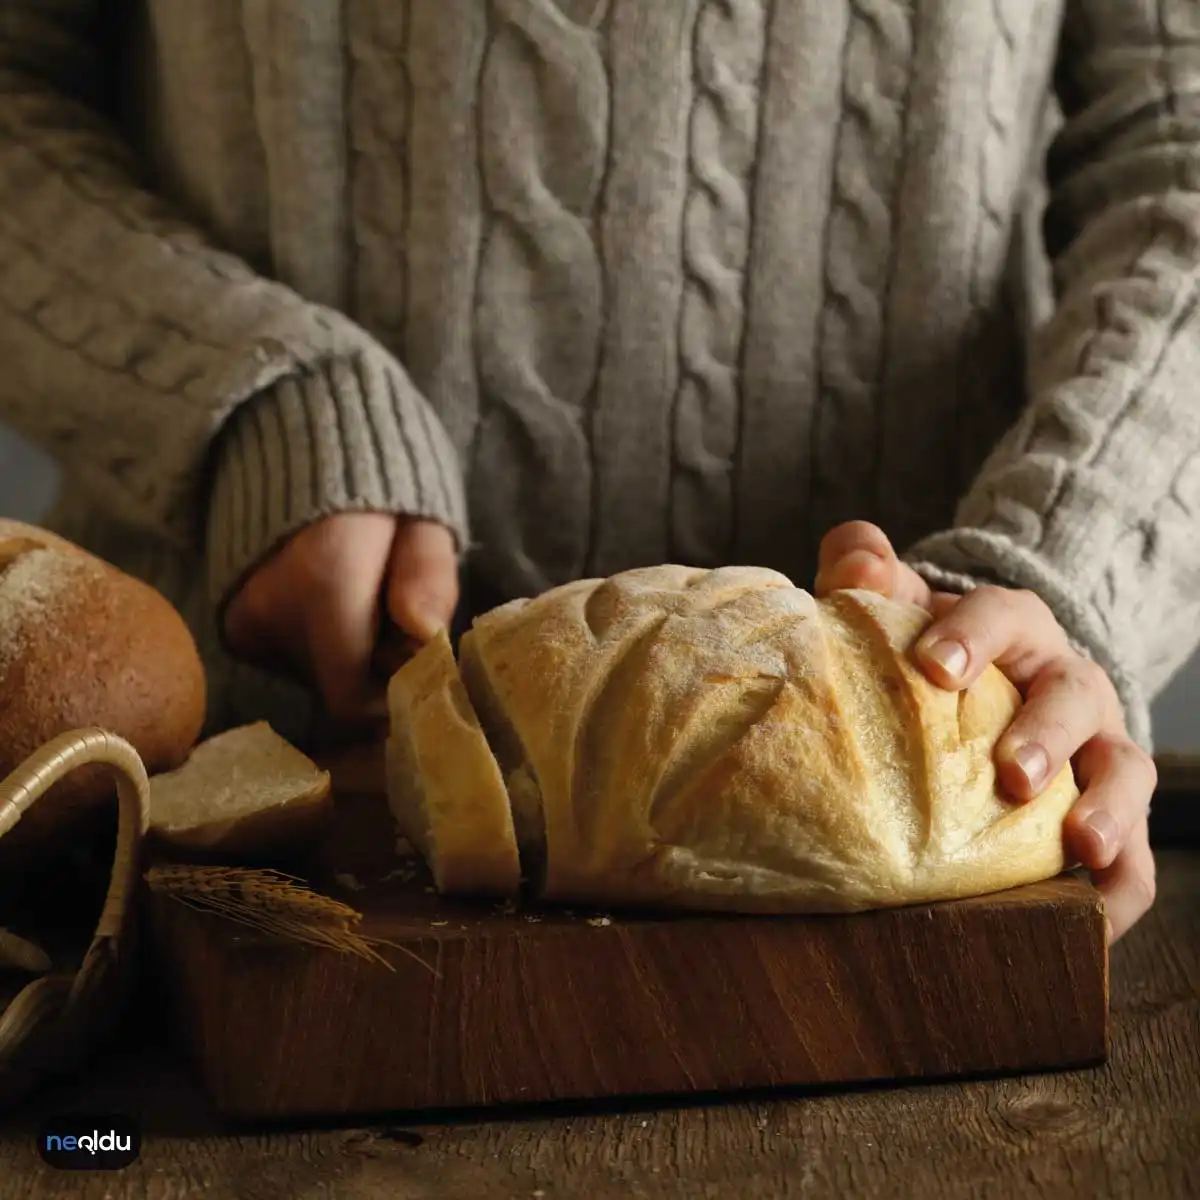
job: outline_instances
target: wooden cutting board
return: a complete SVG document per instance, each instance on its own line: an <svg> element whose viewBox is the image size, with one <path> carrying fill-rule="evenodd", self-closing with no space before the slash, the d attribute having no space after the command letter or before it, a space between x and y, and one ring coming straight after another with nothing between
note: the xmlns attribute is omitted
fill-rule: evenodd
<svg viewBox="0 0 1200 1200"><path fill-rule="evenodd" d="M441 900L423 878L396 879L391 826L381 791L378 759L355 756L333 765L338 809L337 832L312 883L364 912L363 932L396 944L384 953L395 970L328 951L277 943L159 896L152 899L159 956L174 1000L178 1026L217 1108L227 1117L241 1119L316 1117L608 1097L708 1093L786 1086L932 1078L1084 1066L1105 1060L1108 1035L1108 961L1101 899L1086 881L1073 876L980 899L850 916L800 917L642 916L524 910Z"/></svg>

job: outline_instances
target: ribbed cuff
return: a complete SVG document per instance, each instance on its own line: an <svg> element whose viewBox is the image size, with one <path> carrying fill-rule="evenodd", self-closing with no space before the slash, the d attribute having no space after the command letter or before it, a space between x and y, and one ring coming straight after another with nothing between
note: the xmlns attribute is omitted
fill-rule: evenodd
<svg viewBox="0 0 1200 1200"><path fill-rule="evenodd" d="M246 576L287 537L321 517L351 511L380 511L439 520L455 534L460 555L467 549L469 536L464 489L457 454L440 422L399 366L383 355L357 354L324 362L280 381L241 406L224 429L218 446L208 512L207 553L209 596L219 615Z"/></svg>
<svg viewBox="0 0 1200 1200"><path fill-rule="evenodd" d="M964 593L985 582L1032 590L1047 604L1077 651L1092 659L1108 673L1122 704L1130 737L1149 753L1153 749L1150 710L1143 688L1114 654L1100 617L1088 602L1043 559L1001 535L983 529L963 528L935 534L918 543L903 557L934 589Z"/></svg>

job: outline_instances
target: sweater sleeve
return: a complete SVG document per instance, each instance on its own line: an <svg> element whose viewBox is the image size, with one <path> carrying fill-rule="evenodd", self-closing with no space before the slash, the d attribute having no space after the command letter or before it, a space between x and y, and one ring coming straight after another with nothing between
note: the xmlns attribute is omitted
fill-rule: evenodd
<svg viewBox="0 0 1200 1200"><path fill-rule="evenodd" d="M106 510L135 527L207 555L213 599L219 603L247 570L281 538L320 515L351 509L376 509L429 517L449 525L464 550L467 535L462 480L453 446L439 421L400 365L353 321L305 300L216 247L143 184L135 156L103 115L102 0L6 0L0 10L0 361L0 416L55 456Z"/></svg>
<svg viewBox="0 0 1200 1200"><path fill-rule="evenodd" d="M1150 746L1149 700L1190 656L1200 639L1200 244L1200 7L1192 0L1068 0L1060 54L1059 95L1064 121L1047 161L1050 194L1045 227L1058 298L1055 314L1037 336L1031 357L1030 404L991 457L958 509L955 527L922 540L907 556L932 584L960 591L982 577L1031 589L1048 603L1077 645L1107 669L1123 700L1132 737Z"/></svg>

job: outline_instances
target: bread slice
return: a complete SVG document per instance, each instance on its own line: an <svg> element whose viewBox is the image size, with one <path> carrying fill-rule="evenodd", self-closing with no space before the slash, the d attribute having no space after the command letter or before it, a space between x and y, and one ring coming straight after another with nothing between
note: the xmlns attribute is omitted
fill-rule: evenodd
<svg viewBox="0 0 1200 1200"><path fill-rule="evenodd" d="M459 668L464 686L499 766L508 798L523 874L535 883L535 890L541 891L546 859L546 823L541 789L517 732L509 720L492 686L478 649L477 629L464 633L459 646Z"/></svg>
<svg viewBox="0 0 1200 1200"><path fill-rule="evenodd" d="M442 630L392 676L388 690L390 733L386 749L388 802L400 833L410 841L428 863L438 890L444 893L512 897L520 891L521 869L511 807L502 774L460 677L448 636Z"/></svg>
<svg viewBox="0 0 1200 1200"><path fill-rule="evenodd" d="M331 777L263 721L229 730L200 743L181 767L150 779L150 832L161 843L179 850L231 853L238 856L267 855L318 839L327 830L332 814Z"/></svg>

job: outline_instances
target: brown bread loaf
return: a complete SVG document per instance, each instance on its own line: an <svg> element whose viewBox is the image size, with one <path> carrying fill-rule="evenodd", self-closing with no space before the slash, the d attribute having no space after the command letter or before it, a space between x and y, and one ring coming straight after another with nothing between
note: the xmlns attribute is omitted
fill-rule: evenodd
<svg viewBox="0 0 1200 1200"><path fill-rule="evenodd" d="M0 777L5 776L47 741L67 731L96 725L130 742L151 774L179 766L202 731L206 698L204 672L194 640L180 615L159 592L51 533L16 521L0 519ZM101 768L86 768L70 775L33 806L0 845L0 856L9 861L40 846L56 845L112 794L111 776Z"/></svg>

